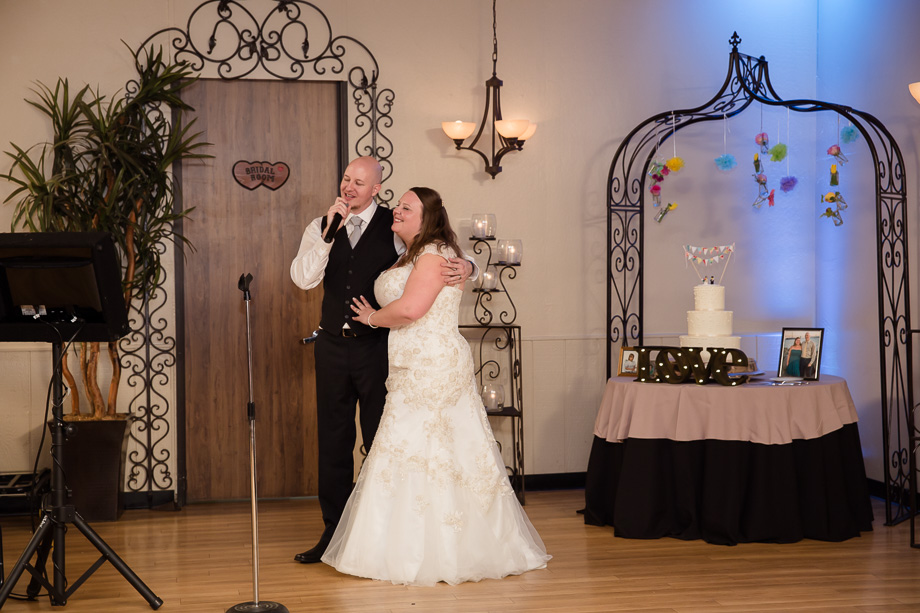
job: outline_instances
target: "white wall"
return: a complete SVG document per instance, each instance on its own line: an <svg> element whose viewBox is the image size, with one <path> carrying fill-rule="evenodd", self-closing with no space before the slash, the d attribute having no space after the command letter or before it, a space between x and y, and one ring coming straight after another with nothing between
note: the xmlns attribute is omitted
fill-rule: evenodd
<svg viewBox="0 0 920 613"><path fill-rule="evenodd" d="M594 414L604 386L606 174L617 147L632 127L658 112L701 105L715 93L725 76L732 32L739 32L742 53L767 57L778 95L839 101L873 113L888 125L905 154L911 195L915 194L920 108L907 96L906 83L920 79L920 45L906 30L920 19L920 5L908 0L885 0L873 3L788 0L771 2L645 0L500 0L499 5L499 62L504 114L531 117L540 127L523 152L507 155L495 181L483 172L478 155L456 151L439 129L442 120L480 120L486 79L491 75L491 3L486 0L427 1L315 0L330 19L334 33L355 36L372 50L381 66L380 84L395 91L392 186L397 196L413 185L430 185L441 192L461 236L468 236L469 217L478 212L496 213L499 237L524 240L524 260L512 287L524 338L527 473L577 472L585 470ZM821 117L793 115L789 118L789 171L801 181L793 193L777 195L776 208L751 209L754 187L750 166L754 134L760 131L760 110L753 108L729 123L728 149L740 162L733 174L716 173L711 160L723 152L723 127L718 122L680 132L676 147L688 166L662 186L681 207L659 225L649 220L647 262L646 334L665 337L683 332L694 277L681 260L680 245L737 242L738 250L725 276L738 333L756 335L778 332L783 325L824 325L829 343L825 371L847 376L858 407L869 475L881 479L879 381L872 368L876 345L874 228L865 154L852 156L843 184L853 195L845 226L836 228L816 215L826 173L826 140L837 129ZM75 83L99 83L104 92L121 88L131 74L130 58L119 40L135 45L161 26L182 25L198 1L47 1L0 3L0 143L32 144L49 133L39 113L24 103L32 81L67 75ZM43 399L29 398L7 373L20 357L0 352L0 404L4 411L39 410ZM786 143L786 113L764 108L762 128ZM1 450L21 444L22 436L3 427ZM0 451L0 470L17 469L10 453ZM0 206L0 228L8 228L12 207ZM788 173L784 163L767 170L777 178ZM254 13L269 2L253 0L245 3ZM909 215L917 215L912 195ZM1 184L0 199L11 189Z"/></svg>

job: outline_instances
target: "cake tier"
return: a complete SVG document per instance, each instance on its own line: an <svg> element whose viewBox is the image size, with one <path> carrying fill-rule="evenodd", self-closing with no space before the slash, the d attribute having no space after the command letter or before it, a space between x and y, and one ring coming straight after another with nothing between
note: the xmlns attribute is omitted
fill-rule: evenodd
<svg viewBox="0 0 920 613"><path fill-rule="evenodd" d="M687 347L716 348L729 348L740 349L741 341L739 336L694 336L686 335L680 337L680 347Z"/></svg>
<svg viewBox="0 0 920 613"><path fill-rule="evenodd" d="M707 311L689 311L687 314L688 336L693 337L731 336L733 323L733 311Z"/></svg>
<svg viewBox="0 0 920 613"><path fill-rule="evenodd" d="M708 284L701 284L694 286L694 300L695 310L700 311L722 311L725 307L725 287L720 285Z"/></svg>

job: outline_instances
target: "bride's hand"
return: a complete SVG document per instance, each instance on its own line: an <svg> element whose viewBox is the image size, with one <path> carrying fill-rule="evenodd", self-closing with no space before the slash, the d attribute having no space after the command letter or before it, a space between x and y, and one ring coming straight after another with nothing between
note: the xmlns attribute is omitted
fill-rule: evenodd
<svg viewBox="0 0 920 613"><path fill-rule="evenodd" d="M353 299L352 310L357 314L351 319L365 325L369 325L368 320L376 311L362 295Z"/></svg>

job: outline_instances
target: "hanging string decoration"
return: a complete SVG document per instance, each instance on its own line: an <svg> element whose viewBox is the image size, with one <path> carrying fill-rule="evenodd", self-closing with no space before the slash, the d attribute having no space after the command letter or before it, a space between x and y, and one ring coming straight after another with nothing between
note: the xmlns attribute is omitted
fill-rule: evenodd
<svg viewBox="0 0 920 613"><path fill-rule="evenodd" d="M790 173L790 162L788 157L786 158L787 166L787 171L786 176L781 178L780 183L780 188L784 193L788 193L794 189L798 182L797 178ZM789 126L790 120L790 112L787 107L787 142L790 142L790 130Z"/></svg>
<svg viewBox="0 0 920 613"><path fill-rule="evenodd" d="M672 210L676 209L678 205L676 202L672 202L661 208L655 217L655 222L661 223L667 214Z"/></svg>
<svg viewBox="0 0 920 613"><path fill-rule="evenodd" d="M684 165L684 160L677 155L676 146L676 120L674 115L672 112L672 130L673 152L673 157L667 161L666 165L669 170L676 173L682 169Z"/></svg>
<svg viewBox="0 0 920 613"><path fill-rule="evenodd" d="M661 203L661 188L660 184L670 172L666 165L656 160L652 160L649 164L647 173L651 180L649 190L652 196L653 202L653 206L658 207Z"/></svg>
<svg viewBox="0 0 920 613"><path fill-rule="evenodd" d="M764 171L763 165L759 157L759 153L754 153L754 168L755 172L753 176L758 187L758 192L757 196L752 204L753 207L759 209L765 201L769 201L769 206L773 206L773 193L767 189L767 177ZM769 139L767 133L763 131L763 106L761 103L760 112L760 126L761 132L755 136L755 143L760 146L760 153L769 153Z"/></svg>
<svg viewBox="0 0 920 613"><path fill-rule="evenodd" d="M833 219L834 225L839 226L843 224L843 220L840 214L839 209L837 210L831 207L827 207L824 213L821 214L821 217L825 217Z"/></svg>
<svg viewBox="0 0 920 613"><path fill-rule="evenodd" d="M847 158L843 153L839 145L835 144L828 148L827 153L835 158L839 164L844 165L848 160Z"/></svg>
<svg viewBox="0 0 920 613"><path fill-rule="evenodd" d="M840 130L840 141L845 144L849 144L854 142L858 140L860 135L858 130L852 125L849 125Z"/></svg>
<svg viewBox="0 0 920 613"><path fill-rule="evenodd" d="M699 271L696 266L699 265L706 267L724 263L725 265L720 276L719 283L720 285L723 278L732 254L735 250L735 243L710 247L703 247L688 245L683 245L685 261L689 263L694 269L703 282L707 282L707 278L706 274L700 275ZM710 282L715 281L711 277Z"/></svg>
<svg viewBox="0 0 920 613"><path fill-rule="evenodd" d="M771 162L779 162L786 158L787 152L787 144L779 143L775 145L770 149Z"/></svg>
<svg viewBox="0 0 920 613"><path fill-rule="evenodd" d="M832 145L828 148L827 153L832 156L836 159L838 164L842 165L849 161L842 151L839 144L839 139L837 143ZM840 116L837 114L837 123L838 135L842 135L839 125Z"/></svg>
<svg viewBox="0 0 920 613"><path fill-rule="evenodd" d="M778 143L770 148L769 151L771 158L770 158L772 162L779 162L786 158L787 152L787 146L782 143ZM777 122L777 134L780 134L780 121L778 117Z"/></svg>
<svg viewBox="0 0 920 613"><path fill-rule="evenodd" d="M661 141L661 134L659 130L657 137L657 144L655 150L655 158L650 161L647 171L647 175L651 178L649 189L652 196L654 208L661 206L661 188L660 183L670 174L671 170L665 162L661 161L660 155Z"/></svg>
<svg viewBox="0 0 920 613"><path fill-rule="evenodd" d="M849 207L839 191L829 192L823 196L822 200L824 203L833 204L833 207L827 207L825 211L821 216L833 219L835 227L843 224L841 212Z"/></svg>
<svg viewBox="0 0 920 613"><path fill-rule="evenodd" d="M752 206L759 209L771 193L767 187L767 178L765 174L761 173L758 173L753 175L758 186L758 194L755 200L752 204ZM771 201L770 206L774 205Z"/></svg>
<svg viewBox="0 0 920 613"><path fill-rule="evenodd" d="M840 191L835 190L827 192L821 199L822 203L830 204L820 216L833 220L835 226L843 225L842 211L846 210L848 206ZM838 163L830 165L830 186L835 187L839 186L840 179L838 169L838 164L843 165L848 161L838 143L828 148L828 154L834 157ZM837 130L840 140L846 143L852 142L858 138L858 133L852 125L840 130L840 116L837 114Z"/></svg>
<svg viewBox="0 0 920 613"><path fill-rule="evenodd" d="M719 170L725 172L729 172L737 166L737 162L734 156L730 154L724 154L714 159L716 165Z"/></svg>
<svg viewBox="0 0 920 613"><path fill-rule="evenodd" d="M723 115L723 154L714 159L716 166L720 171L729 172L737 166L737 162L734 156L727 153L727 136L728 128L727 115Z"/></svg>

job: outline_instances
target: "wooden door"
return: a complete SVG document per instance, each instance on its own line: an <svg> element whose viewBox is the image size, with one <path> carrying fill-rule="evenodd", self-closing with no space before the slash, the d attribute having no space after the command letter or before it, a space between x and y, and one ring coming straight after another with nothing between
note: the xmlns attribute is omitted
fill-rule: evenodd
<svg viewBox="0 0 920 613"><path fill-rule="evenodd" d="M317 494L315 383L313 349L298 342L319 326L321 288L304 293L290 279L289 268L307 223L327 210L337 194L340 176L338 112L340 85L330 82L233 81L201 80L188 89L183 98L196 109L197 130L203 131L215 159L184 164L181 173L184 206L196 208L182 226L196 251L188 251L182 270L184 337L184 392L187 501L246 498L249 494L249 446L246 305L237 283L244 272L252 274L250 309L252 346L253 398L256 412L258 496L283 497ZM247 167L271 166L275 173L263 170L259 178L280 183L286 163L290 175L279 188L238 184L234 177L234 167L241 161L240 174L245 180Z"/></svg>

